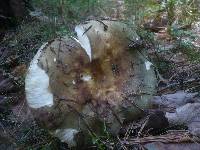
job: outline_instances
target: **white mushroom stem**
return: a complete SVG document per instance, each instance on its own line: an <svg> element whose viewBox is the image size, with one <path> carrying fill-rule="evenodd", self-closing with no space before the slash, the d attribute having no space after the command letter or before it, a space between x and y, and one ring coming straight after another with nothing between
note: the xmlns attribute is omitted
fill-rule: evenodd
<svg viewBox="0 0 200 150"><path fill-rule="evenodd" d="M91 52L92 54L90 42L88 36L85 34L84 33L85 31L83 27L81 26L76 26L75 29L76 34L77 32L78 40L74 38L79 44L80 42L81 47L85 50L86 54L89 56L90 62L92 60L92 56Z"/></svg>
<svg viewBox="0 0 200 150"><path fill-rule="evenodd" d="M49 78L45 71L38 66L38 60L42 52L42 51L48 43L44 43L46 44L43 44L34 57L31 63L25 80L25 84L26 96L29 107L34 108L38 108L46 106L51 107L53 104L53 95L49 90Z"/></svg>

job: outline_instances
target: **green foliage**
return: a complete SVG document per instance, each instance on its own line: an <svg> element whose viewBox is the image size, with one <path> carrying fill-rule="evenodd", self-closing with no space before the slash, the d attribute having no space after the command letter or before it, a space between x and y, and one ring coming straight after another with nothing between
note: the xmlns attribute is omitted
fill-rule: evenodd
<svg viewBox="0 0 200 150"><path fill-rule="evenodd" d="M200 62L200 53L197 47L195 47L193 43L196 39L196 37L199 37L196 34L190 31L184 30L172 29L172 35L176 40L176 50L179 51L180 51L186 55L187 55L187 56L190 60L191 61L196 62Z"/></svg>
<svg viewBox="0 0 200 150"><path fill-rule="evenodd" d="M184 40L180 42L178 49L182 51L183 53L187 55L190 60L191 61L196 62L200 62L200 53L198 49L197 51L197 48L192 44L190 40Z"/></svg>
<svg viewBox="0 0 200 150"><path fill-rule="evenodd" d="M93 144L97 146L98 150L105 150L109 147L109 143L113 141L113 137L112 136L107 129L107 127L105 122L104 120L104 125L103 134L100 136L97 135L93 133L94 134L90 134L92 141Z"/></svg>
<svg viewBox="0 0 200 150"><path fill-rule="evenodd" d="M140 28L137 28L137 32L138 36L141 36L139 37L146 41L151 42L155 42L154 39L154 33L150 32L151 31L144 30Z"/></svg>
<svg viewBox="0 0 200 150"><path fill-rule="evenodd" d="M57 17L57 18L62 20L65 24L69 22L67 21L72 21L76 22L77 21L84 20L87 16L92 15L98 15L99 11L98 9L101 5L101 2L98 0L33 0L34 7L38 8L42 8L42 12L49 17L53 17L51 18Z"/></svg>
<svg viewBox="0 0 200 150"><path fill-rule="evenodd" d="M16 32L12 32L14 33L5 37L1 44L3 44L0 46L4 46L8 48L11 54L9 54L17 57L18 64L19 63L29 63L33 56L42 44L43 43L47 41L51 40L59 36L61 36L65 35L69 33L69 29L66 26L57 24L52 22L46 22L32 21L34 22L26 23L22 23L16 30ZM6 69L5 67L9 68L10 67L5 64L7 60L1 60L0 62L0 66L5 68Z"/></svg>
<svg viewBox="0 0 200 150"><path fill-rule="evenodd" d="M130 20L131 19L138 25L139 25L144 22L144 21L148 16L149 18L151 13L151 16L155 15L155 12L159 11L161 9L160 5L153 0L125 0L125 5L126 9L125 13L126 17ZM140 11L141 10L143 11Z"/></svg>
<svg viewBox="0 0 200 150"><path fill-rule="evenodd" d="M7 46L13 55L17 55L19 63L29 63L33 56L41 45L42 43L63 35L70 34L70 26L85 19L90 16L99 16L103 13L108 14L111 12L110 8L113 7L109 0L101 0L103 1L97 0L32 0L35 8L41 8L45 15L49 18L48 22L33 21L28 23L24 23L18 27L15 33L3 39L2 45ZM191 42L195 39L196 35L191 32L177 29L173 27L173 23L177 20L180 25L190 24L197 19L199 11L197 8L197 0L167 0L166 2L158 3L153 0L125 0L126 17L131 26L133 26L132 22L134 21L136 25L141 25L145 19L158 16L158 14L164 11L167 12L169 32L177 41L176 45L176 50L182 52L188 56L191 61L196 61L200 62L200 53ZM16 143L23 148L31 149L35 149L35 144L38 149L46 150L54 148L56 141L48 132L34 125L19 130L19 136ZM113 143L114 139L108 131L105 122L104 124L103 136L99 136L95 134L91 134L92 141L100 150L104 150L108 148L110 142ZM139 28L137 34L138 34L146 44L155 44L153 33ZM168 61L159 61L156 65L161 73L165 73L173 67ZM6 112L7 113L0 113L0 117L5 118L10 113ZM0 67L4 66L4 60L0 62ZM187 40L182 38L187 37Z"/></svg>
<svg viewBox="0 0 200 150"><path fill-rule="evenodd" d="M168 71L174 67L175 66L171 63L167 61L160 60L156 62L155 63L155 64L159 71L159 73L164 74L168 72Z"/></svg>
<svg viewBox="0 0 200 150"><path fill-rule="evenodd" d="M190 25L195 21L197 20L200 15L200 11L198 8L198 0L170 0L162 1L158 2L154 0L125 0L126 11L125 11L127 19L133 21L138 25L140 25L143 23L147 20L152 19L158 19L160 15L161 16L167 14L168 22L168 30L169 34L171 32L171 28L174 24L179 26Z"/></svg>
<svg viewBox="0 0 200 150"><path fill-rule="evenodd" d="M198 0L179 0L175 2L177 3L176 4L177 10L176 8L177 14L177 16L179 24L190 24L198 19L199 15L198 3L199 3Z"/></svg>
<svg viewBox="0 0 200 150"><path fill-rule="evenodd" d="M171 27L172 27L174 23L179 25L181 26L186 25L190 25L195 21L198 19L199 15L198 4L197 0L167 0L165 4L164 1L162 4L167 13L168 19L168 32L171 33Z"/></svg>
<svg viewBox="0 0 200 150"><path fill-rule="evenodd" d="M197 36L196 34L191 31L187 30L178 29L174 28L172 28L171 36L176 39L182 39L184 37L190 38L191 40L195 40Z"/></svg>
<svg viewBox="0 0 200 150"><path fill-rule="evenodd" d="M175 8L176 0L167 0L166 7L168 19L168 30L169 34L171 30L171 27L175 19Z"/></svg>

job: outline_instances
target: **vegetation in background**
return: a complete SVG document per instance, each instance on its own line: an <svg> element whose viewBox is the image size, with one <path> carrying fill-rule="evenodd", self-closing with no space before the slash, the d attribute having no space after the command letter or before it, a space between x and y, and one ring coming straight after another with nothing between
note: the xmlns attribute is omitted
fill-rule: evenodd
<svg viewBox="0 0 200 150"><path fill-rule="evenodd" d="M83 20L87 18L87 17L91 15L95 16L99 15L100 10L99 9L102 5L101 6L102 2L99 0L33 0L33 4L35 8L37 8L41 9L42 12L49 17L63 21L61 23L65 24L66 25L72 22L77 23L77 21Z"/></svg>
<svg viewBox="0 0 200 150"><path fill-rule="evenodd" d="M146 19L150 17L154 17L160 9L160 6L156 1L152 0L125 0L125 6L126 8L125 13L128 20L130 20L134 21L137 25L141 25Z"/></svg>
<svg viewBox="0 0 200 150"><path fill-rule="evenodd" d="M91 135L92 142L98 149L99 150L105 150L110 147L110 143L113 143L115 141L113 137L109 132L107 129L107 126L105 122L104 123L103 132L102 136L99 136L95 134L91 134L90 137Z"/></svg>
<svg viewBox="0 0 200 150"><path fill-rule="evenodd" d="M36 19L25 21L17 27L16 31L10 31L4 38L0 46L7 48L10 52L10 56L13 56L16 60L16 64L28 64L42 43L67 34L72 34L72 27L76 24L87 19L104 16L109 16L112 12L112 3L107 0L31 0L36 11L42 16L48 19L45 21L40 21ZM141 26L142 24L151 19L157 18L167 14L167 24L168 31L173 39L176 41L176 51L181 51L189 57L191 61L198 62L200 61L200 54L197 48L192 43L196 35L191 32L177 28L180 26L190 25L198 19L200 13L198 9L198 0L169 0L158 2L154 0L125 0L125 21L128 22L130 26L134 24L138 25L138 33L146 45L145 46L154 45L156 50L160 51L158 44L154 39L154 33L144 30ZM22 128L19 136L17 140L17 145L23 148L31 149L35 149L34 145L40 143L41 140L45 142L36 146L36 148L43 149L55 149L55 145L58 144L63 145L57 141L58 140L51 137L46 131L35 125L30 127ZM111 141L113 140L107 131L105 125L105 136L101 137L96 136L92 137L93 143L99 147L99 149L106 149L106 143L101 141ZM168 62L164 61L162 62L158 62L157 66L161 72L161 73L166 72L173 66ZM10 64L8 62L7 58L0 60L0 67L9 72L11 68ZM6 118L9 114L7 109L4 114L0 112L0 118ZM183 38L187 36L187 39Z"/></svg>
<svg viewBox="0 0 200 150"><path fill-rule="evenodd" d="M200 11L198 8L198 0L168 0L164 1L146 0L125 0L126 9L125 13L126 13L127 18L131 19L132 18L141 25L141 24L150 19L158 19L159 17L167 15L168 22L168 26L169 30L173 25L178 25L182 26L186 25L190 25L199 18Z"/></svg>
<svg viewBox="0 0 200 150"><path fill-rule="evenodd" d="M175 42L176 46L175 51L177 51L181 52L187 56L191 62L200 62L200 53L198 48L194 46L193 42L195 42L195 41L198 37L198 35L197 34L190 31L174 29L172 29L171 33L174 38L176 39L176 44Z"/></svg>

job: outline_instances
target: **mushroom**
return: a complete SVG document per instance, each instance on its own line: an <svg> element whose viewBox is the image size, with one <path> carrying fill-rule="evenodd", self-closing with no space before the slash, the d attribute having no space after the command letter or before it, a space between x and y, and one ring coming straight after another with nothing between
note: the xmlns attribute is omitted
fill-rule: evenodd
<svg viewBox="0 0 200 150"><path fill-rule="evenodd" d="M128 27L126 24L115 21L95 21L94 20L75 26L77 37L60 37L51 42L46 43L42 46L33 59L28 70L25 82L26 97L28 105L31 109L36 120L42 125L49 129L50 132L65 142L71 147L78 146L77 137L85 137L81 140L88 143L91 134L96 135L101 135L106 123L108 131L114 135L118 133L121 126L124 122L130 121L139 117L143 114L143 109L151 107L149 100L154 93L156 80L154 72L150 62L146 62L145 54L142 50L143 55L135 49L130 49L128 46L130 41L138 38L134 30Z"/></svg>

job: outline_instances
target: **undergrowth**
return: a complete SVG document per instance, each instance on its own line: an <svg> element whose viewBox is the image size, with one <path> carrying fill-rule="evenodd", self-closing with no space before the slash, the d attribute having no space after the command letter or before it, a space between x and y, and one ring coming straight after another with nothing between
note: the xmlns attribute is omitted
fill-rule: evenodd
<svg viewBox="0 0 200 150"><path fill-rule="evenodd" d="M71 34L71 28L74 24L79 23L89 18L109 15L112 10L109 10L112 4L107 1L93 0L67 0L69 1L61 0L33 0L33 5L36 9L40 9L44 16L48 16L49 21L45 22L39 21L36 19L25 21L14 30L8 32L1 43L1 47L8 50L9 48L9 57L6 57L0 60L0 67L10 73L14 67L18 65L24 64L28 65L36 52L42 43L67 34ZM195 5L198 1L184 0L169 0L164 3L156 3L152 0L134 0L125 0L125 4L126 8L125 12L126 16L126 20L131 26L134 21L138 27L138 34L141 38L145 47L154 47L158 52L160 51L159 44L154 39L154 33L145 30L140 28L141 24L150 18L153 18L159 15L163 15L164 12L167 12L169 20L168 21L171 36L175 39L175 50L180 51L187 55L190 60L196 62L200 62L200 54L198 49L192 43L196 35L191 32L175 28L173 23L177 21L181 25L185 25L190 24L198 18L198 10ZM45 130L35 124L19 129L16 124L12 126L19 132L16 140L16 144L23 149L30 149L28 150L39 149L45 150L61 148L59 149L66 149L67 146L57 140L59 139L54 138ZM93 143L101 150L108 148L104 141L112 142L115 140L108 132L105 125L104 127L104 136L101 137L97 136L92 136ZM164 73L174 66L166 61L159 61L156 65L161 73ZM10 114L10 110L6 109L4 113L0 113L0 118L6 119ZM14 65L9 62L8 60L12 55L15 61ZM24 87L24 78L22 77L22 84ZM10 123L8 119L5 125ZM176 9L178 13L173 13ZM187 40L183 38L187 36Z"/></svg>

